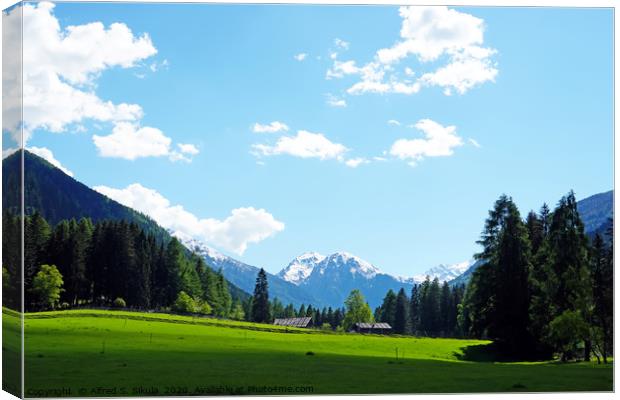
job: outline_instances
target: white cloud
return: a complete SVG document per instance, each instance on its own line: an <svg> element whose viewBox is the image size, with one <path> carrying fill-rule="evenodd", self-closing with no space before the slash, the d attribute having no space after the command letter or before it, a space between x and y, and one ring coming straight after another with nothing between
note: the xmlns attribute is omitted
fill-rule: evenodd
<svg viewBox="0 0 620 400"><path fill-rule="evenodd" d="M25 149L44 159L54 166L62 171L67 175L71 177L74 176L73 172L68 169L61 164L54 156L51 150L47 148L43 147L36 147L32 146Z"/></svg>
<svg viewBox="0 0 620 400"><path fill-rule="evenodd" d="M299 130L296 136L283 136L279 138L275 145L271 146L262 144L256 144L252 146L254 152L258 155L269 156L285 154L302 158L318 158L322 160L329 159L335 159L342 160L343 155L348 149L342 144L332 142L320 133L314 133L303 130Z"/></svg>
<svg viewBox="0 0 620 400"><path fill-rule="evenodd" d="M475 139L471 138L468 139L468 140L473 146L477 148L481 148L482 147Z"/></svg>
<svg viewBox="0 0 620 400"><path fill-rule="evenodd" d="M19 148L6 148L2 150L2 159L4 159L10 156L19 150Z"/></svg>
<svg viewBox="0 0 620 400"><path fill-rule="evenodd" d="M403 20L400 35L403 40L397 43L393 47L379 50L376 55L380 61L386 64L393 63L407 57L410 54L414 54L423 62L434 61L447 52L456 51L483 44L484 28L484 21L474 16L451 9L445 6L412 6L408 7L400 7L399 13Z"/></svg>
<svg viewBox="0 0 620 400"><path fill-rule="evenodd" d="M334 107L346 107L347 105L346 101L331 94L327 94L327 97L326 102L329 106Z"/></svg>
<svg viewBox="0 0 620 400"><path fill-rule="evenodd" d="M423 84L431 86L438 86L444 88L444 94L451 95L454 88L461 95L474 87L488 81L494 81L498 73L494 63L489 58L485 57L479 58L470 54L468 55L459 54L454 56L451 62L447 65L436 70L435 72L427 73L421 76L420 80Z"/></svg>
<svg viewBox="0 0 620 400"><path fill-rule="evenodd" d="M285 225L264 209L257 209L253 207L244 207L233 209L228 217L222 220L211 218L199 218L185 209L180 205L171 205L170 201L156 191L135 183L123 189L117 189L105 186L95 186L95 190L118 202L148 215L163 227L171 230L175 236L182 238L195 238L222 249L242 255L250 244L258 243L285 229Z"/></svg>
<svg viewBox="0 0 620 400"><path fill-rule="evenodd" d="M104 70L115 67L130 68L157 53L148 34L136 35L123 23L114 23L106 27L99 22L61 28L59 21L53 14L54 4L46 2L35 4L24 4L21 8L23 12L23 113L26 140L37 129L45 129L52 132L64 132L68 125L87 119L109 122L120 121L134 121L141 118L142 110L139 105L123 103L117 104L100 99L94 92L95 81ZM21 124L19 113L6 113L6 123L10 130L16 131ZM19 11L12 11L5 18L6 24L16 23L21 17ZM11 92L16 90L17 81L4 80L3 84ZM19 41L7 42L7 46L17 46ZM7 54L14 50L9 48Z"/></svg>
<svg viewBox="0 0 620 400"><path fill-rule="evenodd" d="M192 155L196 155L199 154L199 150L196 146L192 144L188 144L178 143L177 145L181 153Z"/></svg>
<svg viewBox="0 0 620 400"><path fill-rule="evenodd" d="M487 82L494 82L498 72L496 63L491 58L497 52L490 48L484 47L484 21L472 15L454 10L444 6L411 6L399 8L399 12L402 19L400 38L393 46L377 50L373 60L359 68L354 60L343 61L335 60L326 74L326 79L341 78L347 75L358 75L361 79L346 90L351 94L378 93L397 93L409 95L418 93L423 86L437 86L443 89L444 94L449 95L454 91L463 94L472 88ZM407 79L401 79L398 74L396 64L414 57L421 67L432 60L440 65L436 69L424 71L417 80L410 80L415 74L411 66L404 66L403 72Z"/></svg>
<svg viewBox="0 0 620 400"><path fill-rule="evenodd" d="M133 160L144 157L158 157L167 156L172 161L184 161L189 162L192 160L183 154L193 155L198 154L198 150L194 145L188 144L177 144L180 150L176 151L171 149L172 139L164 135L162 131L156 128L150 127L141 127L136 124L128 122L120 122L114 125L112 133L106 136L94 135L92 137L93 141L99 152L100 156L105 157L122 158L128 160Z"/></svg>
<svg viewBox="0 0 620 400"><path fill-rule="evenodd" d="M338 38L337 38L335 39L334 40L334 44L336 47L344 50L348 50L350 45L350 43Z"/></svg>
<svg viewBox="0 0 620 400"><path fill-rule="evenodd" d="M448 156L452 155L455 148L463 145L463 139L456 134L456 126L449 126L445 127L436 122L429 119L424 119L415 124L416 129L420 130L424 134L425 138L421 139L400 139L393 143L390 150L390 154L402 160L408 161L410 165L415 166L418 162L427 157L433 157Z"/></svg>
<svg viewBox="0 0 620 400"><path fill-rule="evenodd" d="M102 155L130 159L141 157L168 155L171 160L177 158L177 152L170 150L171 140L156 128L138 128L144 112L139 104L115 103L101 99L95 91L98 79L103 72L112 68L133 68L158 53L148 34L135 34L124 23L113 23L106 27L102 22L63 27L53 13L55 5L49 2L40 3L23 5L23 125L20 114L8 105L4 114L6 126L14 133L19 133L19 126L23 127L24 141L28 141L34 131L41 129L56 133L69 131L78 132L85 130L82 124L85 120L111 123L113 130L112 135L92 137ZM20 12L10 12L4 20L14 28L21 17ZM153 72L169 66L168 59L161 62L154 61L147 67ZM3 83L11 94L19 89L19 82L5 79ZM8 53L19 50L9 48ZM180 155L181 159L189 160L186 156ZM17 41L7 45L16 46Z"/></svg>
<svg viewBox="0 0 620 400"><path fill-rule="evenodd" d="M346 161L345 160L345 165L351 168L356 168L360 165L369 163L370 161L364 158L354 158Z"/></svg>
<svg viewBox="0 0 620 400"><path fill-rule="evenodd" d="M167 70L170 64L168 60L166 59L165 59L161 62L154 62L149 65L149 70L154 73L160 70Z"/></svg>
<svg viewBox="0 0 620 400"><path fill-rule="evenodd" d="M302 61L303 61L307 58L308 54L306 53L299 53L294 56L294 59L301 62Z"/></svg>
<svg viewBox="0 0 620 400"><path fill-rule="evenodd" d="M281 122L277 121L273 121L272 123L266 124L255 123L252 129L254 133L276 133L282 131L288 131L289 127L285 124Z"/></svg>
<svg viewBox="0 0 620 400"><path fill-rule="evenodd" d="M387 124L390 125L397 126L401 126L401 124L398 120L392 119L391 119L387 121Z"/></svg>

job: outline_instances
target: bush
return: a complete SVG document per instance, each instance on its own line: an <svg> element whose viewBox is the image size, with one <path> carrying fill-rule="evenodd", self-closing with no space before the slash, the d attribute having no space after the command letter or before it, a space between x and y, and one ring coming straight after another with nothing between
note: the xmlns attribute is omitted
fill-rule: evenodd
<svg viewBox="0 0 620 400"><path fill-rule="evenodd" d="M331 325L328 323L323 323L320 328L320 330L325 331L331 331L332 329Z"/></svg>
<svg viewBox="0 0 620 400"><path fill-rule="evenodd" d="M212 313L212 308L205 300L200 306L199 313L205 315L211 315Z"/></svg>
<svg viewBox="0 0 620 400"><path fill-rule="evenodd" d="M549 326L549 338L553 346L561 353L561 361L566 362L570 355L575 354L578 346L581 341L588 336L589 332L588 325L584 320L578 311L567 310L553 320Z"/></svg>
<svg viewBox="0 0 620 400"><path fill-rule="evenodd" d="M126 307L126 303L125 300L119 297L113 301L113 307L116 308L124 308Z"/></svg>
<svg viewBox="0 0 620 400"><path fill-rule="evenodd" d="M183 313L194 313L198 312L198 306L195 300L185 292L181 291L172 307L172 311Z"/></svg>
<svg viewBox="0 0 620 400"><path fill-rule="evenodd" d="M236 304L233 308L230 315L230 319L237 320L241 321L245 319L245 313L241 304Z"/></svg>
<svg viewBox="0 0 620 400"><path fill-rule="evenodd" d="M67 302L63 302L60 304L60 308L63 309L68 309L70 308L70 304Z"/></svg>

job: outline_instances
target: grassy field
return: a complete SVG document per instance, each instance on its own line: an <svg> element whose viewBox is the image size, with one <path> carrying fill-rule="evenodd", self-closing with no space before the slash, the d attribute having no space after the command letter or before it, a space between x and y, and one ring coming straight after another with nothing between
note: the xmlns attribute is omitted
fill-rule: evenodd
<svg viewBox="0 0 620 400"><path fill-rule="evenodd" d="M524 391L612 391L612 367L588 363L503 363L491 362L490 342L471 340L383 337L368 335L322 333L310 330L288 329L266 325L157 314L83 310L60 312L27 314L25 320L26 395L38 397L52 396L161 395L251 394L362 393L434 393ZM18 319L3 312L3 329L15 329ZM13 344L5 340L5 357L11 354Z"/></svg>

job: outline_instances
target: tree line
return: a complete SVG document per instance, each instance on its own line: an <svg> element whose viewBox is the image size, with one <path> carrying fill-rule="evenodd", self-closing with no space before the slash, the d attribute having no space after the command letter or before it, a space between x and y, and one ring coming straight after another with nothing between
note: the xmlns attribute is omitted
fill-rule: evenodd
<svg viewBox="0 0 620 400"><path fill-rule="evenodd" d="M395 333L409 335L439 337L454 337L462 335L458 323L458 310L464 294L465 289L464 285L450 287L447 282L440 283L438 277L432 280L427 276L424 282L413 286L410 298L402 287L397 294L393 290L389 290L384 299L382 305L376 308L374 314L374 320L389 323Z"/></svg>
<svg viewBox="0 0 620 400"><path fill-rule="evenodd" d="M524 221L512 199L504 195L497 200L486 221L479 242L483 249L475 258L484 261L474 273L467 287L459 316L461 328L467 336L493 339L505 355L517 358L539 359L558 354L563 361L574 358L590 359L592 354L605 362L612 350L613 324L613 223L606 233L608 242L598 234L591 240L585 234L573 191L560 199L553 212L544 204L538 213L530 212Z"/></svg>
<svg viewBox="0 0 620 400"><path fill-rule="evenodd" d="M239 316L240 301L234 303L226 281L221 271L215 271L206 265L201 257L188 252L177 239L172 238L166 243L140 229L136 224L123 221L101 221L94 224L89 218L62 220L52 228L38 212L24 218L24 276L25 310L35 310L86 305L105 306L120 306L141 309L176 309L180 311L204 311L222 317ZM19 241L21 226L19 217L4 213L3 218L4 233L3 272L8 306L15 306L21 278L19 272L20 248ZM188 307L181 307L184 300Z"/></svg>

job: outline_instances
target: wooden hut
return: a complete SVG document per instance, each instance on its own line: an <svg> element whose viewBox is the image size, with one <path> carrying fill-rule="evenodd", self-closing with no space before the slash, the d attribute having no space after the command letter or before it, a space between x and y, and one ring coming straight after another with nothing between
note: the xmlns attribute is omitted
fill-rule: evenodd
<svg viewBox="0 0 620 400"><path fill-rule="evenodd" d="M301 317L299 318L275 318L273 325L292 327L303 328L308 328L312 327L312 317Z"/></svg>
<svg viewBox="0 0 620 400"><path fill-rule="evenodd" d="M380 323L355 323L354 327L354 331L360 333L386 334L391 333L392 327L387 323L378 322Z"/></svg>

